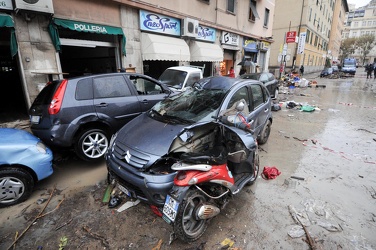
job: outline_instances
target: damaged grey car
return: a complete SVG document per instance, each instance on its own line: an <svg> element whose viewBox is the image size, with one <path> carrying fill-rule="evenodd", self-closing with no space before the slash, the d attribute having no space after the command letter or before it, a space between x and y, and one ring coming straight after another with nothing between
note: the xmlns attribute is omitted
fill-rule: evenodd
<svg viewBox="0 0 376 250"><path fill-rule="evenodd" d="M129 196L154 205L163 206L167 193L171 189L176 172L171 169L174 159L168 156L171 148L180 152L196 152L198 148L204 150L210 142L204 131L199 132L190 143L179 145L173 144L177 136L190 127L216 120L222 113L229 109L238 101L244 99L247 106L246 122L252 125L253 136L251 140L257 140L260 145L266 143L269 137L272 122L271 99L269 92L261 82L247 79L238 79L226 77L210 77L199 80L193 87L178 95L172 96L154 105L152 109L134 119L119 130L112 138L108 150L105 155L108 172L109 181L116 184L120 190ZM179 146L181 149L176 150Z"/></svg>

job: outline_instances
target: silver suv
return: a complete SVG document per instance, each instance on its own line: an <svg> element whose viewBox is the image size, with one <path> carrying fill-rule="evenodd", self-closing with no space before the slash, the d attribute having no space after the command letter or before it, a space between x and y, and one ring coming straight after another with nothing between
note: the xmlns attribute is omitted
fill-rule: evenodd
<svg viewBox="0 0 376 250"><path fill-rule="evenodd" d="M32 132L52 148L60 147L67 148L73 148L80 158L87 161L96 160L102 157L108 148L110 136L125 124L140 114L148 110L156 103L168 96L172 92L165 85L154 79L145 75L133 73L111 73L107 74L92 75L54 81L47 84L34 101L29 111Z"/></svg>

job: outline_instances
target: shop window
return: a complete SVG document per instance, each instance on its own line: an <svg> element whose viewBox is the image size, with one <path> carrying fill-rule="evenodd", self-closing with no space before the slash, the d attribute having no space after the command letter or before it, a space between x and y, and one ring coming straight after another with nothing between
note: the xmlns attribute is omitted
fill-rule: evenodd
<svg viewBox="0 0 376 250"><path fill-rule="evenodd" d="M235 13L235 0L227 0L227 11L233 13Z"/></svg>

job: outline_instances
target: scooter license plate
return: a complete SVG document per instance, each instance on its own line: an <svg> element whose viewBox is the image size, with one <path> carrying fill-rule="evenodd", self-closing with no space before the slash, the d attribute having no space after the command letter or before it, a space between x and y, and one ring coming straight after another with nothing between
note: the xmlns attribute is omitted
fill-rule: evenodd
<svg viewBox="0 0 376 250"><path fill-rule="evenodd" d="M124 193L129 197L131 197L131 194L128 189L119 184L117 185L119 190L120 190Z"/></svg>
<svg viewBox="0 0 376 250"><path fill-rule="evenodd" d="M179 205L179 202L172 198L171 196L167 195L165 203L163 209L163 214L169 219L173 222L175 220L177 213Z"/></svg>

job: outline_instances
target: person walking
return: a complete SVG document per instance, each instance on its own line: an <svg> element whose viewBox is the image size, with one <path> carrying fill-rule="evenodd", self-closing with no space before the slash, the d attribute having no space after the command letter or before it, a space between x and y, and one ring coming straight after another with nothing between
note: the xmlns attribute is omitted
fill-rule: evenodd
<svg viewBox="0 0 376 250"><path fill-rule="evenodd" d="M234 78L235 78L235 72L233 67L231 67L229 73L229 75L227 76Z"/></svg>
<svg viewBox="0 0 376 250"><path fill-rule="evenodd" d="M376 79L376 63L374 63L373 66L374 75L374 79Z"/></svg>
<svg viewBox="0 0 376 250"><path fill-rule="evenodd" d="M300 75L303 76L304 72L304 67L305 66L301 65L300 70Z"/></svg>
<svg viewBox="0 0 376 250"><path fill-rule="evenodd" d="M366 66L367 78L368 80L368 78L372 79L373 66L374 65L370 64Z"/></svg>

